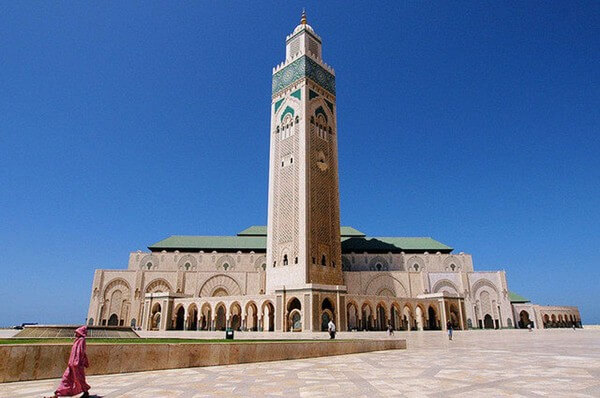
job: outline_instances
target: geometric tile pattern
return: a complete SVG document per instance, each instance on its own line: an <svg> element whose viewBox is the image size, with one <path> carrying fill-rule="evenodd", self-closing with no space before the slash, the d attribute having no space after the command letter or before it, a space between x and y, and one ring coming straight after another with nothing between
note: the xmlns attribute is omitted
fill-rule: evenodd
<svg viewBox="0 0 600 398"><path fill-rule="evenodd" d="M600 397L600 330L543 330L531 332L514 330L456 332L452 343L441 332L396 333L396 337L406 338L409 349L299 360L134 373L129 374L94 376L88 378L92 393L104 397L203 397L226 396L251 397L388 397L478 397L482 396L503 397ZM58 379L0 384L0 397L37 397L51 394L58 384Z"/></svg>

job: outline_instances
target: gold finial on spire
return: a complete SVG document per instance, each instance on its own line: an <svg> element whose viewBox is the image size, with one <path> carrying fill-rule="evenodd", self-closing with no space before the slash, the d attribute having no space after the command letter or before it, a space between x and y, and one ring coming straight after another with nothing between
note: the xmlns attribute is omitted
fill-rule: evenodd
<svg viewBox="0 0 600 398"><path fill-rule="evenodd" d="M304 25L308 24L307 23L306 14L304 7L303 9L300 23Z"/></svg>

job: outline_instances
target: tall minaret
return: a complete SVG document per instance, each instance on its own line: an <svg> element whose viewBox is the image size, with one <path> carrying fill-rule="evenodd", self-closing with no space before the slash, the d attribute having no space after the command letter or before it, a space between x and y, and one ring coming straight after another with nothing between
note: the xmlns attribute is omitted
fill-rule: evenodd
<svg viewBox="0 0 600 398"><path fill-rule="evenodd" d="M337 135L335 87L334 70L322 61L322 40L307 23L306 16L303 11L301 22L286 39L286 61L273 69L271 118L267 255L267 293L296 291L299 296L306 295L312 300L311 291L339 291L343 283L341 259ZM315 305L300 298L303 307ZM314 321L318 320L313 311L311 317ZM303 308L303 313L308 316L308 308ZM285 307L285 296L280 304Z"/></svg>

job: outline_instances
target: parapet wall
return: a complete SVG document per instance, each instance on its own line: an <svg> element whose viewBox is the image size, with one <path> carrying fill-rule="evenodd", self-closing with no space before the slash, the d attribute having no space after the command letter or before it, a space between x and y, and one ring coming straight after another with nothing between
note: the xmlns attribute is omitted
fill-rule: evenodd
<svg viewBox="0 0 600 398"><path fill-rule="evenodd" d="M88 344L87 351L90 366L86 371L87 375L109 374L156 370L223 365L307 358L406 348L406 340L368 340L300 341L229 343L132 344ZM8 382L54 378L60 378L66 367L71 349L71 344L34 344L30 345L8 345L0 346L0 382Z"/></svg>

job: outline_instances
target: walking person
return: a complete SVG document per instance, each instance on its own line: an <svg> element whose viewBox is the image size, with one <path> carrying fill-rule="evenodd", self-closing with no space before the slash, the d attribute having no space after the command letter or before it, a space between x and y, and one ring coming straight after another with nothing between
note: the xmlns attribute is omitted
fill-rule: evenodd
<svg viewBox="0 0 600 398"><path fill-rule="evenodd" d="M336 329L335 325L332 319L331 319L328 324L328 330L330 337L330 339L335 339Z"/></svg>
<svg viewBox="0 0 600 398"><path fill-rule="evenodd" d="M86 351L86 346L87 326L82 326L75 331L76 338L71 350L67 368L62 377L61 382L58 388L55 392L52 398L64 396L72 396L77 395L83 392L80 398L88 398L90 386L86 382L84 368L89 366Z"/></svg>
<svg viewBox="0 0 600 398"><path fill-rule="evenodd" d="M450 341L452 340L453 336L453 326L451 322L449 320L446 325L447 329L448 337Z"/></svg>

